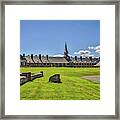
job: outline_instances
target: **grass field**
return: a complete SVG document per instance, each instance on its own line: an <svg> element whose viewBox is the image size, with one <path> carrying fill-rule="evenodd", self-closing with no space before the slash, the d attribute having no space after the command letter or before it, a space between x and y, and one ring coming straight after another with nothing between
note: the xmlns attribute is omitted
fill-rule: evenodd
<svg viewBox="0 0 120 120"><path fill-rule="evenodd" d="M71 68L57 67L59 68L51 67L35 67L29 68L29 67L27 68L20 68L20 71L23 72L28 72L37 73L41 71L43 71L44 75L44 77L38 78L32 81L33 82L28 82L21 86L20 89L20 99L23 100L99 100L100 98L100 84L89 81L82 78L81 77L85 76L100 75L100 68ZM49 83L48 81L50 76L57 73L61 75L61 79L62 83Z"/></svg>

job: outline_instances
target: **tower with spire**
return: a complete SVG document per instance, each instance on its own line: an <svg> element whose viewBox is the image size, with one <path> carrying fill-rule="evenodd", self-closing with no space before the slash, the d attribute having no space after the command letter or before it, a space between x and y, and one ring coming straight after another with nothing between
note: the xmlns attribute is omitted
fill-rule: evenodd
<svg viewBox="0 0 120 120"><path fill-rule="evenodd" d="M66 41L65 43L65 47L64 52L64 56L68 62L70 59L70 58L68 54L67 45Z"/></svg>

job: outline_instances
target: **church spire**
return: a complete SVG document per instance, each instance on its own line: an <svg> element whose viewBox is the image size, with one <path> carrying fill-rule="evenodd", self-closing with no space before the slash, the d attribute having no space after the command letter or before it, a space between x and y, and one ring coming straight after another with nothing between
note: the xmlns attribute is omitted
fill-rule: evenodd
<svg viewBox="0 0 120 120"><path fill-rule="evenodd" d="M65 41L65 49L64 54L68 55L67 44Z"/></svg>
<svg viewBox="0 0 120 120"><path fill-rule="evenodd" d="M65 41L65 46L64 53L64 57L67 58L65 59L69 61L70 59L69 54L68 56L67 44Z"/></svg>

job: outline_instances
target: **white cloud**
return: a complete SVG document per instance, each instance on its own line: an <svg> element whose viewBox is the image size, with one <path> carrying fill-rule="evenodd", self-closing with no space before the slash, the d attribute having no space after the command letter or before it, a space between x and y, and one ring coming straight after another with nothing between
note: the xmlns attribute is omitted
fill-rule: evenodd
<svg viewBox="0 0 120 120"><path fill-rule="evenodd" d="M100 53L100 49L99 49L94 52L99 53Z"/></svg>
<svg viewBox="0 0 120 120"><path fill-rule="evenodd" d="M89 57L94 57L94 55L92 54L90 54Z"/></svg>
<svg viewBox="0 0 120 120"><path fill-rule="evenodd" d="M90 54L91 52L87 50L79 50L78 52L74 52L74 54L79 55L86 54Z"/></svg>
<svg viewBox="0 0 120 120"><path fill-rule="evenodd" d="M97 46L96 45L95 50L100 49L100 46Z"/></svg>
<svg viewBox="0 0 120 120"><path fill-rule="evenodd" d="M100 48L99 44L98 46L89 46L88 49L91 50L95 50L100 49Z"/></svg>
<svg viewBox="0 0 120 120"><path fill-rule="evenodd" d="M96 46L95 52L98 53L100 53L100 46Z"/></svg>
<svg viewBox="0 0 120 120"><path fill-rule="evenodd" d="M95 47L93 46L89 46L88 49L90 50L94 50L96 53L100 53L100 45L96 46Z"/></svg>
<svg viewBox="0 0 120 120"><path fill-rule="evenodd" d="M95 55L92 55L90 51L86 50L79 50L78 52L74 52L75 55L79 55L83 57L91 57L89 56L93 57Z"/></svg>
<svg viewBox="0 0 120 120"><path fill-rule="evenodd" d="M63 57L65 55L59 54L55 55L52 56L54 57Z"/></svg>
<svg viewBox="0 0 120 120"><path fill-rule="evenodd" d="M92 46L89 46L88 49L90 50L94 50L96 48Z"/></svg>

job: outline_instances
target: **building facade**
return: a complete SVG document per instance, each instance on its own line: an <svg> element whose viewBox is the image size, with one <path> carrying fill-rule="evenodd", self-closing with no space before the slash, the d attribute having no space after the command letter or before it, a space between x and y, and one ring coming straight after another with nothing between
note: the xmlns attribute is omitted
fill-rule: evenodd
<svg viewBox="0 0 120 120"><path fill-rule="evenodd" d="M64 55L63 57L52 57L47 55L45 56L41 56L41 54L37 55L33 55L33 54L25 56L25 54L21 55L20 56L20 66L23 67L100 67L100 58L96 58L88 57L84 58L81 56L78 58L77 56L73 57L70 57L68 54L67 45L65 42L65 46Z"/></svg>

